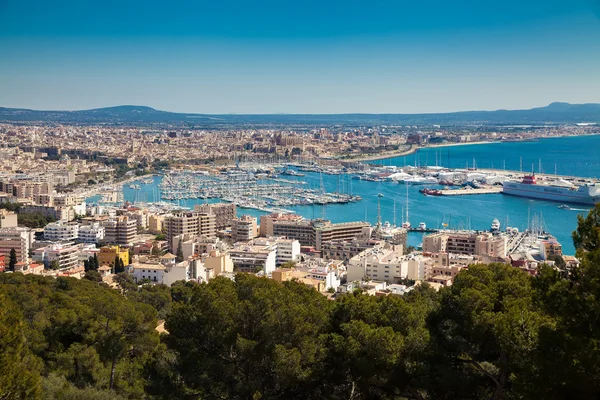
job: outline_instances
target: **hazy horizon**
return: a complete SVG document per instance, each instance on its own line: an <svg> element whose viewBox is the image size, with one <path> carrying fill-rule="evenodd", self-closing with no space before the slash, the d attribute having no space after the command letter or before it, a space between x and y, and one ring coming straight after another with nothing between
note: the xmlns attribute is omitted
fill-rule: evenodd
<svg viewBox="0 0 600 400"><path fill-rule="evenodd" d="M6 107L42 110L82 110L125 104L143 105L162 110L186 113L231 114L439 113L476 110L525 109L544 106L553 102L586 103L600 102L600 18L600 0L595 0L507 2L492 4L470 0L418 2L375 0L371 2L306 0L300 4L265 1L229 3L176 1L166 4L157 0L121 2L110 0L98 5L68 0L55 2L6 0L0 3L0 104Z"/></svg>
<svg viewBox="0 0 600 400"><path fill-rule="evenodd" d="M102 109L107 109L121 107L148 107L157 111L185 114L223 115L293 115L310 114L314 115L325 114L341 115L348 114L371 114L375 115L382 114L408 114L448 114L468 112L483 112L506 111L517 111L528 110L538 108L543 108L555 103L566 103L572 105L586 105L584 104L600 105L600 102L582 103L571 103L558 101L556 102L552 102L545 105L537 106L524 109L503 108L490 110L461 110L441 112L431 111L427 112L413 113L396 112L394 113L368 112L370 113L362 112L318 113L296 113L292 112L288 113L264 113L260 112L254 113L218 113L188 112L183 112L176 110L165 110L143 104L128 104L110 105L89 109L35 109L23 107L8 107L0 104L0 108L15 109L20 109L45 112L67 112L86 111Z"/></svg>

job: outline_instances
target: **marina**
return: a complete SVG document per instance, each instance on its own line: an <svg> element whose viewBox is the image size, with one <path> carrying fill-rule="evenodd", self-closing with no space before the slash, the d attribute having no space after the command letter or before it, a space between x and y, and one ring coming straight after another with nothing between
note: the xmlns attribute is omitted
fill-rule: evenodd
<svg viewBox="0 0 600 400"><path fill-rule="evenodd" d="M235 203L238 207L246 209L253 209L266 212L282 212L287 213L294 212L283 207L303 205L316 205L343 204L360 201L362 197L349 193L325 191L322 185L318 188L306 188L307 182L280 178L276 175L263 173L257 174L243 169L238 166L234 169L210 174L194 171L174 171L166 174L160 183L161 195L162 199L179 202L184 199L219 199L223 201Z"/></svg>
<svg viewBox="0 0 600 400"><path fill-rule="evenodd" d="M562 244L566 252L574 253L571 235L577 224L577 215L586 215L590 206L564 204L569 208L558 208L563 202L558 202L505 195L500 193L459 196L425 196L418 191L425 189L438 190L459 190L465 182L455 181L424 185L410 185L394 180L394 174L402 171L409 174L442 173L445 168L435 167L426 173L427 168L405 168L400 158L397 165L390 165L393 160L382 160L377 164L368 164L360 171L348 167L344 173L323 173L331 167L319 167L318 172L302 171L303 176L283 175L278 177L294 183L278 182L282 187L297 187L311 191L343 194L362 197L360 201L342 203L316 204L305 203L283 206L264 206L265 210L283 208L308 218L326 218L336 222L347 222L361 220L376 224L378 201L380 205L382 220L400 226L408 220L416 226L409 235L409 245L417 246L422 240L422 232L416 228L421 221L430 229L488 229L490 220L497 218L502 221L503 226L515 227L524 232L535 218L544 220L545 230L552 233ZM535 173L541 179L581 179L593 182L593 177L600 176L599 158L593 158L600 150L600 136L585 136L539 141L553 144L555 150L549 150L548 145L542 146L543 154L539 152L529 155L531 159L536 158L538 167L540 158L565 151L579 153L582 145L589 151L581 156L582 163L587 163L587 170L580 165L576 168L582 175L574 176L573 162L557 157L557 172L564 171L565 175ZM163 197L161 186L163 176L154 176L152 184L141 184L141 190L129 189L129 182L122 187L124 199L131 202L140 201L163 201L181 208L192 208L195 204L219 202L223 200L218 198L200 198L193 192L193 197L168 199ZM536 143L509 143L472 146L458 146L444 151L471 153L463 149L476 148L483 157L492 157L492 153L498 160L508 156L503 148L517 145L528 146ZM503 175L510 179L520 179L525 174L519 171L519 156L514 156L510 163L507 157L506 166L513 165L512 169L481 169L470 171L459 167L463 172L493 177ZM257 217L268 212L264 210L238 207L238 214L249 214ZM274 173L283 168L282 163L265 167L263 173ZM362 175L379 177L375 180L357 179L352 177ZM465 156L462 162L455 162L464 166L467 160L472 164L472 156ZM485 162L476 161L478 165L493 164L489 160ZM408 205L411 213L407 219L405 209ZM495 191L501 191L502 186L494 185ZM297 170L293 162L287 169ZM256 184L263 184L263 179L256 179ZM245 169L250 169L249 165L240 165Z"/></svg>

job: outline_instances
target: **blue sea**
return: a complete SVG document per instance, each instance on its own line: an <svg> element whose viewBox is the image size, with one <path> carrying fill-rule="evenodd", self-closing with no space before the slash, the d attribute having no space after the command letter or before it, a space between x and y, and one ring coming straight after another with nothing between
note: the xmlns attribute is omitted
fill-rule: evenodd
<svg viewBox="0 0 600 400"><path fill-rule="evenodd" d="M571 210L558 209L558 203L495 194L448 197L425 197L417 191L424 186L408 186L408 203L405 185L389 182L374 182L355 180L346 175L322 175L323 185L326 191L338 191L360 195L362 200L355 203L324 206L297 206L288 208L307 218L326 218L336 222L363 220L376 224L378 217L378 201L382 221L396 222L399 226L406 218L406 205L408 204L408 219L414 227L423 221L428 227L439 228L443 222L456 229L489 229L493 219L498 217L503 227L510 226L525 230L530 219L542 220L547 230L562 243L565 254L574 254L571 235L577 224L577 214L584 215L589 211L584 206ZM591 177L600 177L600 136L584 136L546 139L533 142L515 142L469 145L422 149L411 155L375 161L374 164L403 166L408 165L436 165L463 168L467 165L472 166L474 158L476 167L519 170L522 162L523 170L531 171L532 166L537 173L541 159L542 172ZM157 200L157 186L162 178L154 177L154 184L142 185L142 190L134 190L124 185L124 198L130 201L138 200L149 201ZM306 173L306 177L288 178L306 181L311 188L320 188L321 176L316 173ZM409 235L409 245L419 245L423 239L420 233ZM180 205L192 208L194 204L208 201L200 199L189 199L180 202ZM262 212L244 209L238 211L238 215L247 214L259 216Z"/></svg>

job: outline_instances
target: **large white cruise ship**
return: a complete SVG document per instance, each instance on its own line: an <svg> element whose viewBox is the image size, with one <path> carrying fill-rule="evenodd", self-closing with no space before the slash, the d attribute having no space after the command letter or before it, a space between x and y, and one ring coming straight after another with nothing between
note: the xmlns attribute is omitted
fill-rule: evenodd
<svg viewBox="0 0 600 400"><path fill-rule="evenodd" d="M600 202L600 187L595 185L584 185L577 187L566 181L557 181L553 183L548 183L538 184L535 175L525 175L522 182L510 181L503 182L503 193L506 194L524 197L540 199L565 203L572 203L592 205Z"/></svg>

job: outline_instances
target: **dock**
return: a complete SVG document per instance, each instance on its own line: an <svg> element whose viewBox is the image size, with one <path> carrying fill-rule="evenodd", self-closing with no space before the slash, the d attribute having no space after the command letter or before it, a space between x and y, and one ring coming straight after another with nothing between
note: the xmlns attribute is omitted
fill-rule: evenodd
<svg viewBox="0 0 600 400"><path fill-rule="evenodd" d="M496 187L479 188L465 189L449 189L439 190L439 195L444 196L450 196L471 195L494 194L501 193L503 189L501 185Z"/></svg>

